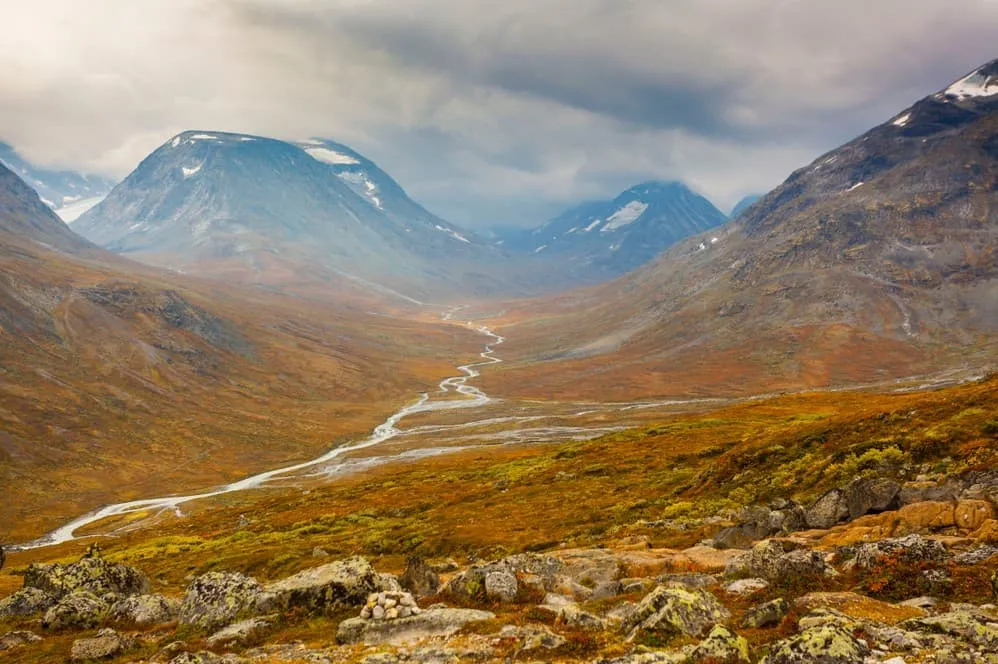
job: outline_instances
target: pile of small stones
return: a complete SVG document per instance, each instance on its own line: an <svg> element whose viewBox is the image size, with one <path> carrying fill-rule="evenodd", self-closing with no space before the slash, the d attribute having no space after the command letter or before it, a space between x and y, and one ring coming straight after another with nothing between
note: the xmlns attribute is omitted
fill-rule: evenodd
<svg viewBox="0 0 998 664"><path fill-rule="evenodd" d="M411 593L395 591L386 591L369 595L366 603L360 614L361 618L371 620L390 620L418 615L422 612Z"/></svg>

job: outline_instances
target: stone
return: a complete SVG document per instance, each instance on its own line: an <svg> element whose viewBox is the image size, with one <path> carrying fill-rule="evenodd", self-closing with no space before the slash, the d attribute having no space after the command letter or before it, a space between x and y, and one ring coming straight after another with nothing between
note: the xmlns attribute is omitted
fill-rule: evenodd
<svg viewBox="0 0 998 664"><path fill-rule="evenodd" d="M323 549L319 547L315 547L312 552L312 558L326 558L331 557L329 553Z"/></svg>
<svg viewBox="0 0 998 664"><path fill-rule="evenodd" d="M754 629L768 627L780 624L785 616L789 613L790 607L789 603L783 598L779 598L751 607L744 615L742 619L742 626L747 628Z"/></svg>
<svg viewBox="0 0 998 664"><path fill-rule="evenodd" d="M716 573L723 572L731 561L743 553L739 550L721 550L707 546L699 545L681 551L681 557L689 560L689 567L696 571L706 573Z"/></svg>
<svg viewBox="0 0 998 664"><path fill-rule="evenodd" d="M805 510L805 520L808 527L815 529L827 529L846 520L849 516L850 512L845 493L843 490L835 488L827 492L820 497Z"/></svg>
<svg viewBox="0 0 998 664"><path fill-rule="evenodd" d="M442 608L426 610L418 615L389 621L367 620L360 618L351 618L340 623L336 636L337 642L342 644L363 643L368 645L389 644L396 645L415 641L431 636L450 636L469 623L492 619L496 616L489 612L466 609Z"/></svg>
<svg viewBox="0 0 998 664"><path fill-rule="evenodd" d="M699 589L690 590L676 587L658 586L641 601L630 615L624 620L622 627L632 640L638 633L665 635L683 634L689 636L702 637L710 631L714 625L726 622L730 617L730 612L718 602L714 596L705 590Z"/></svg>
<svg viewBox="0 0 998 664"><path fill-rule="evenodd" d="M516 576L508 570L498 569L487 573L485 577L485 590L486 598L490 600L508 603L512 602L516 599L518 588Z"/></svg>
<svg viewBox="0 0 998 664"><path fill-rule="evenodd" d="M64 596L57 603L47 610L42 619L42 627L51 630L75 629L79 630L95 628L101 623L108 608L105 602L90 592L79 591Z"/></svg>
<svg viewBox="0 0 998 664"><path fill-rule="evenodd" d="M948 562L952 559L952 555L940 541L928 539L916 534L912 534L901 538L891 538L859 545L852 549L853 556L852 565L860 569L869 569L878 565L889 556L895 558L898 562L911 564L920 563L931 563L940 564Z"/></svg>
<svg viewBox="0 0 998 664"><path fill-rule="evenodd" d="M790 578L823 577L829 575L831 569L820 552L809 550L790 540L774 540L759 542L749 551L730 561L725 573L729 577L757 577L773 582Z"/></svg>
<svg viewBox="0 0 998 664"><path fill-rule="evenodd" d="M504 572L510 574L515 578L519 575L534 575L539 577L541 586L548 591L563 592L570 586L574 589L578 584L560 574L565 567L563 562L551 556L536 554L521 554L484 564L476 565L456 575L441 589L440 593L465 602L481 602L487 600L486 587L486 577L493 572ZM591 595L591 589L584 589L586 596ZM574 591L568 594L577 595Z"/></svg>
<svg viewBox="0 0 998 664"><path fill-rule="evenodd" d="M86 661L111 658L116 657L136 646L134 639L121 634L112 629L101 629L94 638L78 639L72 643L70 661Z"/></svg>
<svg viewBox="0 0 998 664"><path fill-rule="evenodd" d="M0 652L11 650L42 641L42 638L30 631L21 630L10 631L0 636Z"/></svg>
<svg viewBox="0 0 998 664"><path fill-rule="evenodd" d="M723 625L715 625L706 638L697 645L690 655L690 662L703 662L711 664L738 664L750 662L749 646L746 639L738 635Z"/></svg>
<svg viewBox="0 0 998 664"><path fill-rule="evenodd" d="M606 623L599 617L585 611L573 604L561 607L558 611L557 616L558 622L567 626L587 631L602 631L606 629Z"/></svg>
<svg viewBox="0 0 998 664"><path fill-rule="evenodd" d="M36 588L23 588L0 601L0 618L11 617L23 617L35 615L41 613L54 605L57 601L56 597Z"/></svg>
<svg viewBox="0 0 998 664"><path fill-rule="evenodd" d="M180 624L207 631L215 631L239 619L267 612L273 609L274 599L257 580L239 573L211 572L194 579L187 589L179 613Z"/></svg>
<svg viewBox="0 0 998 664"><path fill-rule="evenodd" d="M216 648L234 645L246 645L259 641L272 627L274 616L256 617L234 623L227 626L216 632L206 639L206 645L211 648Z"/></svg>
<svg viewBox="0 0 998 664"><path fill-rule="evenodd" d="M803 630L798 634L773 644L768 655L762 660L760 664L862 664L870 651L869 647L854 636L849 630L834 624L826 624Z"/></svg>
<svg viewBox="0 0 998 664"><path fill-rule="evenodd" d="M134 595L120 600L111 606L108 617L113 621L144 627L171 622L177 619L181 605L181 600L154 594L152 595Z"/></svg>
<svg viewBox="0 0 998 664"><path fill-rule="evenodd" d="M420 557L410 557L405 571L399 579L400 585L416 597L425 597L435 595L440 588L441 584L439 574Z"/></svg>
<svg viewBox="0 0 998 664"><path fill-rule="evenodd" d="M953 562L959 565L976 565L987 561L991 558L998 554L998 548L990 545L982 545L974 548L954 556Z"/></svg>
<svg viewBox="0 0 998 664"><path fill-rule="evenodd" d="M541 649L553 650L560 647L566 643L566 639L541 625L527 625L523 626L507 625L499 631L499 637L505 639L517 639L520 643L520 651L533 651Z"/></svg>
<svg viewBox="0 0 998 664"><path fill-rule="evenodd" d="M899 625L902 629L917 632L926 632L934 634L944 634L973 645L987 649L993 652L998 650L998 623L994 622L994 618L977 611L957 610L951 611L944 614L907 620Z"/></svg>
<svg viewBox="0 0 998 664"><path fill-rule="evenodd" d="M754 594L768 588L770 584L765 579L757 578L748 578L734 581L725 586L724 590L729 594L740 596L744 596Z"/></svg>
<svg viewBox="0 0 998 664"><path fill-rule="evenodd" d="M893 480L887 479L857 478L844 489L844 495L849 519L855 519L864 515L898 509L900 504L901 485Z"/></svg>
<svg viewBox="0 0 998 664"><path fill-rule="evenodd" d="M149 589L149 581L142 572L126 565L110 563L98 555L91 557L83 557L77 562L66 565L58 563L50 564L32 564L26 570L24 580L24 588L36 588L57 598L79 591L89 592L97 596L112 594L126 596L146 593Z"/></svg>
<svg viewBox="0 0 998 664"><path fill-rule="evenodd" d="M273 596L276 607L283 611L302 610L311 614L331 614L346 608L363 605L369 593L396 589L398 585L394 578L378 574L365 558L357 556L300 572L292 576L268 585L265 590Z"/></svg>

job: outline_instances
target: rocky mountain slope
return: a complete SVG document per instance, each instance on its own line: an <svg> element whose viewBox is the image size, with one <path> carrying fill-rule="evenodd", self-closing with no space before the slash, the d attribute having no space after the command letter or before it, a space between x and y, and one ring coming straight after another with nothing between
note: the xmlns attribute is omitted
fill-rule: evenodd
<svg viewBox="0 0 998 664"><path fill-rule="evenodd" d="M368 431L414 392L433 385L454 366L448 361L455 348L480 351L474 332L369 312L397 313L392 307L345 288L319 308L314 302L194 280L126 261L77 237L18 177L0 165L0 484L18 499L0 503L0 538L26 539L48 530L67 513L85 512L115 499L210 486L294 459L312 458L341 435Z"/></svg>
<svg viewBox="0 0 998 664"><path fill-rule="evenodd" d="M105 200L82 216L73 226L79 233L106 248L147 262L180 270L278 285L302 276L320 281L344 277L375 281L420 297L433 290L433 280L468 291L489 288L492 282L475 267L497 253L472 235L436 218L410 200L403 190L368 160L338 144L315 140L297 145L264 137L214 132L189 131L176 136L148 156Z"/></svg>
<svg viewBox="0 0 998 664"><path fill-rule="evenodd" d="M56 211L63 220L71 221L102 199L114 187L114 182L108 178L66 170L55 171L36 167L21 156L11 145L0 141L0 163L15 173L38 193L45 204Z"/></svg>
<svg viewBox="0 0 998 664"><path fill-rule="evenodd" d="M560 388L546 377L566 370L580 379L572 384L584 388L583 377L599 371L602 379L625 389L666 394L697 392L712 394L880 381L930 371L962 369L972 373L994 360L998 335L998 195L998 60L979 69L798 171L726 227L679 243L656 262L601 289L541 305L547 320L509 328L507 353L519 352L520 358L562 360L555 372L548 363L538 381L511 366L491 379L543 394ZM558 329L574 330L570 338Z"/></svg>
<svg viewBox="0 0 998 664"><path fill-rule="evenodd" d="M732 219L737 217L763 197L762 195L756 194L752 194L744 197L738 201L732 209L730 215Z"/></svg>
<svg viewBox="0 0 998 664"><path fill-rule="evenodd" d="M679 182L647 182L632 187L612 200L589 202L569 210L536 229L513 234L503 240L503 246L513 252L532 257L535 261L562 264L562 268L576 274L578 280L591 282L622 274L648 262L677 241L723 224L728 218L708 201Z"/></svg>

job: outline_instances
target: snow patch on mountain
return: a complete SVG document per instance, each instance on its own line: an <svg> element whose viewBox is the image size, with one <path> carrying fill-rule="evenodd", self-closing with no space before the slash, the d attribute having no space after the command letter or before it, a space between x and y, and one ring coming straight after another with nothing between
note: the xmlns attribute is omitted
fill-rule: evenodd
<svg viewBox="0 0 998 664"><path fill-rule="evenodd" d="M70 224L80 217L80 216L103 200L105 196L97 196L77 200L60 208L53 210L65 223Z"/></svg>
<svg viewBox="0 0 998 664"><path fill-rule="evenodd" d="M948 87L941 95L948 97L954 97L958 100L963 100L973 98L987 97L998 95L998 75L987 76L978 70Z"/></svg>
<svg viewBox="0 0 998 664"><path fill-rule="evenodd" d="M326 163L336 165L346 165L359 164L360 162L352 156L324 147L307 147L303 149L311 156L317 160Z"/></svg>
<svg viewBox="0 0 998 664"><path fill-rule="evenodd" d="M469 240L461 234L453 230L440 225L435 225L435 228L440 231L450 235L456 239L463 242L471 244Z"/></svg>
<svg viewBox="0 0 998 664"><path fill-rule="evenodd" d="M185 180L186 179L191 177L199 172L204 164L198 164L195 166L190 168L186 167L182 167L183 176Z"/></svg>
<svg viewBox="0 0 998 664"><path fill-rule="evenodd" d="M891 124L898 127L903 127L907 125L911 119L911 113L907 112L896 118Z"/></svg>
<svg viewBox="0 0 998 664"><path fill-rule="evenodd" d="M586 227L583 231L583 232L587 232L587 233L591 231L603 221L602 219L596 219Z"/></svg>
<svg viewBox="0 0 998 664"><path fill-rule="evenodd" d="M648 204L640 201L631 201L608 217L608 222L599 232L613 231L617 229L630 224L637 220L648 208Z"/></svg>

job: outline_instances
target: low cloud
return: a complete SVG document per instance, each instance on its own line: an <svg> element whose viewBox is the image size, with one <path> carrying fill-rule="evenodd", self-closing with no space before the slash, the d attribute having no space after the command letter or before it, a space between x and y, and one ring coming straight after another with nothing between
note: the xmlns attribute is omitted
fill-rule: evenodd
<svg viewBox="0 0 998 664"><path fill-rule="evenodd" d="M123 176L170 135L188 128L221 129L295 138L322 134L346 142L374 159L422 202L443 216L471 226L536 223L565 204L612 194L644 178L684 179L725 209L743 194L771 189L793 170L993 57L998 4L990 0L873 0L818 3L783 0L507 0L499 4L464 0L148 0L90 0L84 13L75 0L38 0L6 10L0 38L0 118L4 137L36 161Z"/></svg>

